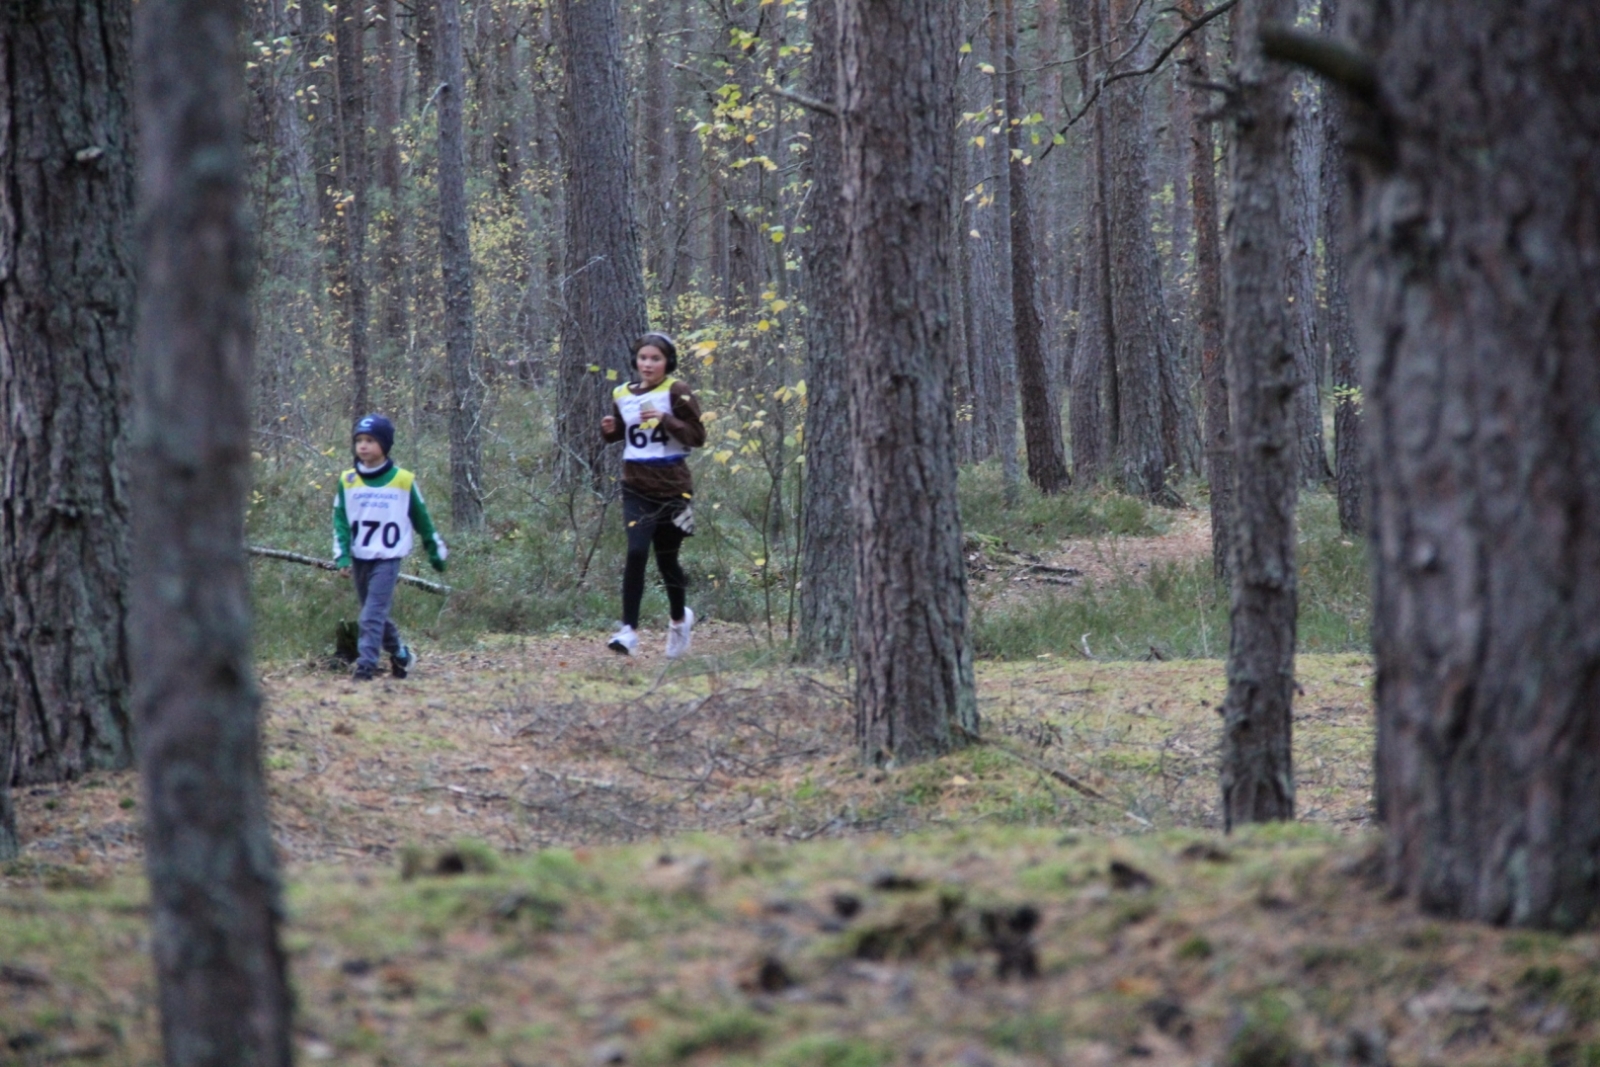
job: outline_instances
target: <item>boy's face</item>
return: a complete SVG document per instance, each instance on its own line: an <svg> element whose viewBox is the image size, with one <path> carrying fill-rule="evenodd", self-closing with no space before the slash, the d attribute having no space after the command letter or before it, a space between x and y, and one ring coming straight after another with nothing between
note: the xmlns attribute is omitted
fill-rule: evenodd
<svg viewBox="0 0 1600 1067"><path fill-rule="evenodd" d="M354 437L354 452L359 462L363 465L369 467L377 466L383 462L384 454L379 443L373 436L366 434L359 434Z"/></svg>

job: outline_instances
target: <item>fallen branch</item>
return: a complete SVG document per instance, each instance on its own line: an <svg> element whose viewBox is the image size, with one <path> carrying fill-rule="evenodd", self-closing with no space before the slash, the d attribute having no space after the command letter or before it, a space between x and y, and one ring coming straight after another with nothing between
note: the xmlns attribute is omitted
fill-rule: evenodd
<svg viewBox="0 0 1600 1067"><path fill-rule="evenodd" d="M332 561L294 552L253 545L247 547L250 555L290 562L313 567L324 570L335 570L339 569ZM410 574L400 573L397 581L414 586L437 595L447 595L453 592L453 588L444 584L427 580Z"/></svg>
<svg viewBox="0 0 1600 1067"><path fill-rule="evenodd" d="M1082 780L1004 742L972 732L958 724L954 724L956 730L962 734L970 743L979 744L994 748L1024 763L1038 771L1064 784L1087 797L1109 803L1114 802Z"/></svg>

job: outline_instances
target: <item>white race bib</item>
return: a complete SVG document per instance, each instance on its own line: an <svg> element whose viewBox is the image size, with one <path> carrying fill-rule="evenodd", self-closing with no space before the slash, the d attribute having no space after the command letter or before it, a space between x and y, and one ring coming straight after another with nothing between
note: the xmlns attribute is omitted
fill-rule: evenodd
<svg viewBox="0 0 1600 1067"><path fill-rule="evenodd" d="M674 379L666 378L653 390L635 396L627 385L614 389L613 398L623 421L625 446L624 461L650 463L676 462L688 455L690 449L666 432L659 424L659 419L645 420L640 413L645 406L651 406L659 415L672 413L671 385Z"/></svg>
<svg viewBox="0 0 1600 1067"><path fill-rule="evenodd" d="M412 479L411 472L402 470L384 487L371 487L361 481L354 471L348 471L342 476L346 515L350 528L350 554L357 559L392 559L407 556L413 548L413 529L409 514Z"/></svg>

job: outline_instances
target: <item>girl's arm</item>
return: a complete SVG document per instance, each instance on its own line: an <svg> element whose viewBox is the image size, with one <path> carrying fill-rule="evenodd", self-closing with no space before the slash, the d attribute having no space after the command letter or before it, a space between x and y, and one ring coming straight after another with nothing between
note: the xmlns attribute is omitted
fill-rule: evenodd
<svg viewBox="0 0 1600 1067"><path fill-rule="evenodd" d="M676 381L671 385L672 411L661 416L661 424L665 431L690 448L702 447L706 440L706 432L701 416L701 409L692 391L680 381Z"/></svg>
<svg viewBox="0 0 1600 1067"><path fill-rule="evenodd" d="M624 438L626 430L618 407L614 401L610 412L611 428L608 432L602 424L602 439L608 443L620 441Z"/></svg>

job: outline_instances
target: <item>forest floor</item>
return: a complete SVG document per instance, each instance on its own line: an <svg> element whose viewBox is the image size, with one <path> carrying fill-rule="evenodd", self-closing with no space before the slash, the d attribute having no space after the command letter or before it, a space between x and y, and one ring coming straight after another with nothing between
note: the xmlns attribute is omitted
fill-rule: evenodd
<svg viewBox="0 0 1600 1067"><path fill-rule="evenodd" d="M796 669L745 628L707 622L689 658L669 665L653 632L632 660L605 651L602 634L486 637L474 650L424 656L413 678L360 685L302 664L267 665L262 680L273 824L287 876L287 943L299 1004L296 1040L300 1061L368 1065L774 1064L783 1067L1082 1065L1515 1064L1600 1065L1600 936L1534 934L1432 920L1384 893L1370 814L1370 662L1361 655L1302 656L1295 727L1299 823L1222 835L1215 806L1216 708L1224 688L1220 661L1094 662L1076 653L977 667L985 742L930 764L879 772L857 765L844 676ZM76 783L19 792L24 856L0 869L0 1063L158 1063L158 1035L134 776L102 773ZM1033 564L995 546L971 546L989 579L973 595L1023 597L1040 579L1108 581L1163 560L1210 552L1202 522L1179 518L1165 538L1070 543Z"/></svg>

